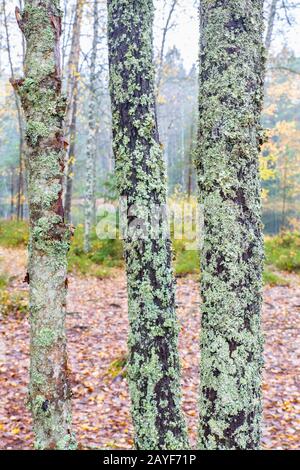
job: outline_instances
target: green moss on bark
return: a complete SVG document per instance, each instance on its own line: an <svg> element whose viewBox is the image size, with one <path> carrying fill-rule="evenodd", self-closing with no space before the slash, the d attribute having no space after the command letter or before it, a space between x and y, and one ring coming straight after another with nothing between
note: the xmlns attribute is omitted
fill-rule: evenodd
<svg viewBox="0 0 300 470"><path fill-rule="evenodd" d="M162 153L157 132L154 90L154 69L152 59L152 36L153 6L152 1L140 0L133 2L126 0L109 0L109 50L114 142L114 149L116 161L116 174L120 195L127 198L127 206L124 210L127 227L124 243L124 249L127 269L130 325L129 346L130 353L128 371L136 445L137 449L184 449L188 447L186 428L180 407L180 371L177 347L178 328L175 310L175 284L171 267L171 248L165 219L158 222L157 238L152 237L152 218L155 208L166 204L166 179Z"/></svg>
<svg viewBox="0 0 300 470"><path fill-rule="evenodd" d="M204 245L201 254L201 290L203 298L201 340L201 375L199 448L204 449L255 449L259 447L261 419L261 378L263 342L260 321L263 251L260 197L261 192L258 160L263 134L260 123L263 93L264 53L262 42L263 16L262 0L231 0L224 2L213 0L202 0L200 11L201 23L199 144L196 161L201 202L204 208Z"/></svg>

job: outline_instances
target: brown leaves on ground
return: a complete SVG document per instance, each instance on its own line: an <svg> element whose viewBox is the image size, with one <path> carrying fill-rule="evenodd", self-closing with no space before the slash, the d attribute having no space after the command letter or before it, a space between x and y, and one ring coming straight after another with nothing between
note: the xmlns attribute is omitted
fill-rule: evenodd
<svg viewBox="0 0 300 470"><path fill-rule="evenodd" d="M129 399L126 381L126 344L128 324L125 276L122 272L117 278L103 280L70 276L67 328L73 397L74 428L81 448L132 449L132 427L130 418ZM300 289L299 278L291 278L291 287L266 287L263 320L266 339L265 357L266 365L264 377L264 402L265 414L263 447L267 449L298 449L300 445L300 356L299 331ZM10 317L1 321L0 340L1 399L0 404L0 449L28 449L32 447L31 417L26 407L29 359L29 325L27 317L23 320ZM179 319L181 324L180 349L182 364L184 407L192 440L195 445L197 426L197 401L199 382L199 354L200 300L197 280L187 277L178 280L177 298ZM5 271L13 277L10 286L11 291L28 289L23 280L26 272L24 251L0 249L0 272Z"/></svg>

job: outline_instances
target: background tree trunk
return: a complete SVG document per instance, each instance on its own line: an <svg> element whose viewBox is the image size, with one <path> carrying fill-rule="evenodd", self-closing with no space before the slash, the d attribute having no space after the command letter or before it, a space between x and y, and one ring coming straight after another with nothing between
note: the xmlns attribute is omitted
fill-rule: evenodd
<svg viewBox="0 0 300 470"><path fill-rule="evenodd" d="M64 206L65 218L67 222L71 222L71 216L72 200L73 188L74 166L75 162L76 140L76 131L77 111L78 89L78 83L77 80L73 90L74 95L72 109L71 117L71 121L69 129L69 145L67 154L66 175L66 186Z"/></svg>
<svg viewBox="0 0 300 470"><path fill-rule="evenodd" d="M66 222L71 222L71 210L73 186L73 175L75 159L76 133L77 107L78 97L79 75L80 43L80 39L82 19L85 0L77 0L73 27L71 48L68 65L67 95L68 99L68 105L65 122L66 132L65 132L69 139L69 144L67 156L66 173L66 188L64 206Z"/></svg>
<svg viewBox="0 0 300 470"><path fill-rule="evenodd" d="M12 167L11 166L10 173L10 219L13 220L14 216L14 200L15 186L14 182L15 174L15 169Z"/></svg>
<svg viewBox="0 0 300 470"><path fill-rule="evenodd" d="M28 176L28 193L30 220L29 266L26 278L30 285L31 358L29 399L32 413L35 436L35 445L37 449L75 449L76 442L71 430L71 415L70 392L68 378L65 327L65 313L67 282L67 263L66 256L69 248L70 230L65 224L62 203L62 188L65 154L64 150L63 125L66 104L61 95L61 80L59 40L61 33L61 14L58 0L27 0L22 14L16 8L16 16L18 23L26 38L27 49L24 67L25 71L25 79L11 80L13 85L20 95L26 119L26 140L27 148L26 161Z"/></svg>
<svg viewBox="0 0 300 470"><path fill-rule="evenodd" d="M175 12L178 5L178 0L172 0L170 6L170 8L166 17L165 25L164 25L162 33L162 40L159 53L158 64L157 76L156 91L156 99L158 95L159 94L162 80L163 76L164 61L165 55L165 50L167 37L168 33L172 27L172 18Z"/></svg>
<svg viewBox="0 0 300 470"><path fill-rule="evenodd" d="M84 249L86 253L90 251L90 243L91 227L94 220L95 212L94 205L95 207L95 191L96 169L96 105L97 107L96 98L96 87L97 83L96 76L96 62L97 56L98 34L99 23L98 12L98 1L94 0L93 17L94 15L93 38L93 48L91 58L90 83L89 119L89 134L87 147L86 168L86 184L85 207L85 222L84 245Z"/></svg>
<svg viewBox="0 0 300 470"><path fill-rule="evenodd" d="M225 2L202 0L200 10L201 30L199 122L199 138L197 163L200 198L204 208L204 244L201 254L201 287L202 299L200 425L199 445L201 449L257 449L260 443L261 401L262 336L261 329L261 298L263 247L260 198L261 194L258 157L264 135L260 123L263 95L264 59L263 36L263 0L241 1L229 0Z"/></svg>
<svg viewBox="0 0 300 470"><path fill-rule="evenodd" d="M150 234L156 208L166 205L166 180L162 153L159 141L156 121L152 43L153 1L136 0L128 5L128 0L108 0L109 22L108 28L114 146L116 161L116 174L120 195L127 199L127 207L124 212L127 217L127 231L125 235L124 246L127 269L130 325L128 377L132 404L132 414L135 430L135 444L138 449L184 449L188 447L185 425L180 408L180 377L177 344L178 326L175 309L175 285L171 265L171 247L165 218L157 217L157 235Z"/></svg>
<svg viewBox="0 0 300 470"><path fill-rule="evenodd" d="M276 11L279 0L272 0L271 2L269 14L268 19L265 43L265 44L266 49L269 53L271 45L272 41L274 27L275 21Z"/></svg>
<svg viewBox="0 0 300 470"><path fill-rule="evenodd" d="M17 220L23 219L24 190L24 150L24 134L22 110L20 100L17 92L14 88L14 95L17 114L19 134L19 159L18 182L17 205ZM5 32L6 38L7 50L9 62L10 71L12 80L15 79L13 63L11 51L10 39L9 35L8 20L6 10L6 0L2 0L4 23Z"/></svg>

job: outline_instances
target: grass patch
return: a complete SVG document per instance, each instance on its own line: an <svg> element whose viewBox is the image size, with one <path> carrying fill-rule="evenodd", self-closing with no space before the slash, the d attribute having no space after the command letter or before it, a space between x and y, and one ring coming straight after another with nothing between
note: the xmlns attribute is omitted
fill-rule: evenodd
<svg viewBox="0 0 300 470"><path fill-rule="evenodd" d="M91 250L89 253L85 253L83 249L83 240L84 230L82 225L79 225L76 229L72 241L70 251L68 255L69 271L73 272L77 272L83 275L91 275L101 278L110 276L116 268L120 268L124 266L123 257L123 250L121 240L99 240L94 229L91 235Z"/></svg>
<svg viewBox="0 0 300 470"><path fill-rule="evenodd" d="M0 316L7 316L12 315L19 319L23 318L28 312L29 309L28 304L28 292L12 292L8 289L10 280L6 274L0 273Z"/></svg>
<svg viewBox="0 0 300 470"><path fill-rule="evenodd" d="M266 236L265 244L266 264L272 266L281 271L285 271L289 272L300 273L300 233L295 232L291 233L289 232L271 238Z"/></svg>
<svg viewBox="0 0 300 470"><path fill-rule="evenodd" d="M264 285L275 286L289 286L290 284L288 280L277 274L267 269L266 268L263 274L263 279Z"/></svg>
<svg viewBox="0 0 300 470"><path fill-rule="evenodd" d="M11 315L18 319L21 319L25 317L29 311L28 297L27 293L12 293L6 289L0 289L0 315L6 317Z"/></svg>
<svg viewBox="0 0 300 470"><path fill-rule="evenodd" d="M76 229L72 241L70 250L68 256L69 272L75 272L84 275L94 276L101 278L110 276L114 273L115 269L123 266L122 242L119 240L99 240L95 231L92 232L91 239L91 252L87 254L83 252L83 236L84 230L81 224ZM1 220L0 225L0 245L6 248L25 248L28 243L28 222L6 221Z"/></svg>
<svg viewBox="0 0 300 470"><path fill-rule="evenodd" d="M0 220L0 243L2 247L10 248L25 247L28 243L29 232L28 229L28 223L24 221L6 221Z"/></svg>
<svg viewBox="0 0 300 470"><path fill-rule="evenodd" d="M126 377L127 356L126 353L118 358L111 362L107 370L106 375L111 378L114 379L120 376L122 378Z"/></svg>
<svg viewBox="0 0 300 470"><path fill-rule="evenodd" d="M199 254L197 250L188 250L186 247L187 245L184 240L174 240L173 244L174 258L174 269L177 276L184 276L188 274L195 274L200 275L200 258Z"/></svg>
<svg viewBox="0 0 300 470"><path fill-rule="evenodd" d="M68 257L69 267L69 271L78 273L84 275L89 275L101 278L110 276L114 273L116 269L124 267L122 241L117 239L115 240L99 240L95 231L92 232L91 241L91 252L87 254L83 252L83 226L79 225L75 231ZM264 276L264 280L265 284L277 285L287 285L288 281L273 271L283 271L300 273L300 233L285 233L274 237L266 237L265 243L266 259L266 266ZM174 256L174 269L177 276L184 276L188 274L194 274L199 275L200 271L200 264L198 250L187 250L188 243L184 240L174 240L173 244ZM20 247L25 247L28 242L28 224L25 222L7 221L0 221L0 245L11 248ZM0 286L7 281L0 277Z"/></svg>
<svg viewBox="0 0 300 470"><path fill-rule="evenodd" d="M7 275L0 273L0 290L4 290L4 288L6 288L8 286L9 280Z"/></svg>

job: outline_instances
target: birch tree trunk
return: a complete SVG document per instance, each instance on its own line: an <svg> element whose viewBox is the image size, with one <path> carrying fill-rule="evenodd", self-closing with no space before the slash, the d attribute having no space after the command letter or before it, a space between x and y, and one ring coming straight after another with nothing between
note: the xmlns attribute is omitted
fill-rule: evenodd
<svg viewBox="0 0 300 470"><path fill-rule="evenodd" d="M135 444L138 449L186 449L188 445L185 425L180 406L180 370L177 346L178 326L175 309L175 285L171 265L171 249L166 220L160 217L156 221L156 234L151 234L153 219L156 209L166 205L166 183L164 163L157 128L155 104L153 55L152 48L152 27L154 10L152 0L108 0L109 18L108 28L114 147L116 162L116 174L120 196L127 198L127 231L125 235L124 246L127 269L130 326L128 378L132 405L132 414L135 430Z"/></svg>
<svg viewBox="0 0 300 470"><path fill-rule="evenodd" d="M84 252L89 252L91 247L90 242L91 228L94 217L95 193L96 165L95 166L96 154L96 87L97 83L96 76L96 61L97 55L98 33L99 22L98 11L98 1L94 0L93 17L94 15L93 36L93 48L91 58L90 81L89 121L89 133L87 146L86 167L86 184L85 207L85 222L84 245Z"/></svg>
<svg viewBox="0 0 300 470"><path fill-rule="evenodd" d="M30 368L30 378L29 401L32 413L35 436L35 445L37 449L75 449L76 442L71 430L71 410L67 363L65 327L65 313L67 282L67 254L69 247L70 233L69 228L65 225L62 204L62 185L64 169L64 156L63 120L67 103L61 94L61 79L59 42L61 33L61 13L58 0L27 0L22 13L16 8L16 17L19 25L26 38L27 48L24 67L25 78L11 81L20 96L26 120L26 158L30 223L29 264L26 280L30 283L30 321L31 325Z"/></svg>
<svg viewBox="0 0 300 470"><path fill-rule="evenodd" d="M73 27L71 48L68 65L68 78L67 89L68 105L65 122L66 132L68 136L69 140L68 155L66 169L66 186L64 206L66 222L71 222L71 211L73 187L73 175L75 159L76 135L77 108L78 96L79 74L80 44L81 25L85 0L76 0L76 7Z"/></svg>
<svg viewBox="0 0 300 470"><path fill-rule="evenodd" d="M204 208L204 244L201 254L201 287L202 299L200 421L199 448L204 449L257 449L260 443L261 411L261 378L263 341L261 330L261 299L263 248L260 195L259 152L264 136L260 123L263 95L264 61L263 32L263 0L222 1L202 0L200 9L201 31L199 119L199 138L197 164L200 200Z"/></svg>

